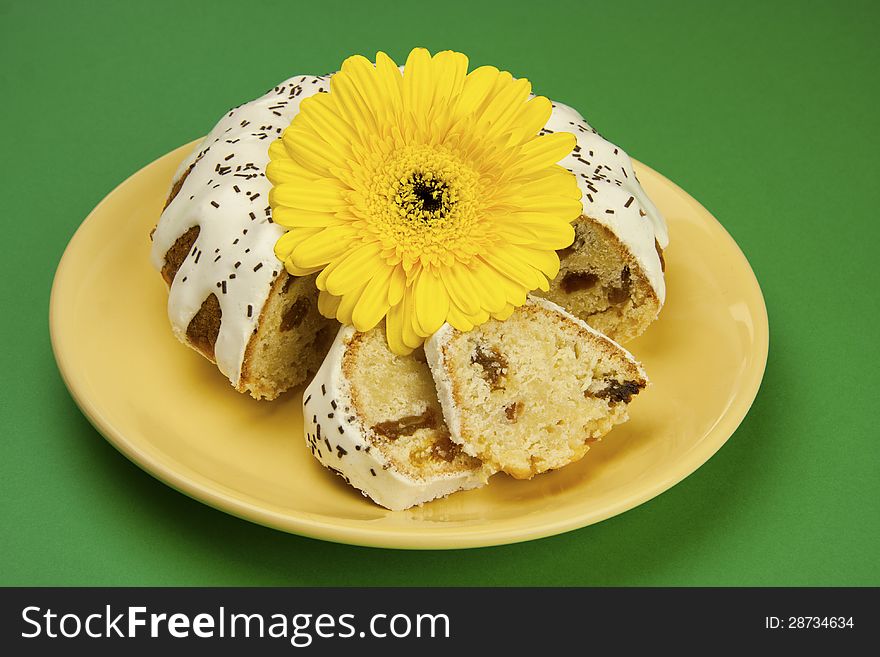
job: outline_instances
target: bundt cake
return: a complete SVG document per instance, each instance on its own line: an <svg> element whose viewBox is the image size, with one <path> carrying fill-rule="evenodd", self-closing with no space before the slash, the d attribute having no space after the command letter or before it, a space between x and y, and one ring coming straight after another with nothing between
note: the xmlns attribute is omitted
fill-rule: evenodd
<svg viewBox="0 0 880 657"><path fill-rule="evenodd" d="M260 98L229 111L187 159L182 162L173 179L165 208L153 233L152 262L169 286L168 313L175 336L214 362L236 389L257 398L274 399L282 392L305 381L318 368L339 326L336 322L323 318L318 311L314 277L290 277L274 254L274 244L285 231L273 223L268 198L271 186L265 176L269 144L278 137L296 114L302 98L327 90L327 78L319 76L298 76L278 85Z"/></svg>
<svg viewBox="0 0 880 657"><path fill-rule="evenodd" d="M304 97L329 90L329 76L297 76L278 85L260 98L230 110L189 157L182 162L171 183L166 205L153 234L151 261L169 286L168 313L175 336L214 362L237 390L268 400L305 381L320 364L338 328L336 321L325 319L318 310L315 276L290 277L274 254L275 243L285 231L273 223L268 198L271 186L265 175L269 146L293 120ZM560 252L561 270L544 295L615 339L623 342L638 335L657 315L665 297L661 251L668 244L664 220L641 188L627 154L598 135L576 111L557 102L543 132L570 131L577 137L577 147L560 163L575 174L583 194L583 215L576 221L574 244Z"/></svg>
<svg viewBox="0 0 880 657"><path fill-rule="evenodd" d="M347 326L341 328L320 370L304 392L303 405L306 438L310 451L320 462L377 503L391 510L402 510L457 491L478 487L486 483L490 472L476 459L464 453L450 438L436 394L432 377L421 349L408 356L398 356L388 349L383 326L361 334Z"/></svg>
<svg viewBox="0 0 880 657"><path fill-rule="evenodd" d="M539 473L564 466L583 457L592 443L608 433L614 425L627 421L627 404L648 384L644 370L625 349L547 299L531 297L504 322L491 320L464 334L446 324L425 343L425 352L452 441L461 445L464 452L483 461L485 467L506 472L516 478L527 479Z"/></svg>

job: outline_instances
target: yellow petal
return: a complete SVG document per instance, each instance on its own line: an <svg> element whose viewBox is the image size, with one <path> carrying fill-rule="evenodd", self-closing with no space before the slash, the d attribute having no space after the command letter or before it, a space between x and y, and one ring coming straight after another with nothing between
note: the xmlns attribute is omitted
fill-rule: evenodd
<svg viewBox="0 0 880 657"><path fill-rule="evenodd" d="M292 123L285 131L282 136L287 151L291 159L307 169L325 176L329 176L329 166L341 166L345 164L345 159L344 155L329 147L328 143L309 130Z"/></svg>
<svg viewBox="0 0 880 657"><path fill-rule="evenodd" d="M341 225L347 222L335 213L329 212L310 211L282 206L273 206L272 218L275 223L281 226L289 228L321 228L336 225Z"/></svg>
<svg viewBox="0 0 880 657"><path fill-rule="evenodd" d="M413 287L409 286L406 290L401 304L402 306L403 319L401 327L401 338L404 344L409 348L414 349L422 345L426 336L422 336L417 333L413 326L413 318L415 314L413 294Z"/></svg>
<svg viewBox="0 0 880 657"><path fill-rule="evenodd" d="M356 290L341 297L340 302L336 311L336 317L339 322L345 325L352 325L352 314L355 307L360 298L363 291L366 286L365 282L361 287Z"/></svg>
<svg viewBox="0 0 880 657"><path fill-rule="evenodd" d="M520 106L511 120L511 124L515 126L511 133L510 145L519 144L530 138L534 137L546 124L552 113L552 102L544 96L536 96Z"/></svg>
<svg viewBox="0 0 880 657"><path fill-rule="evenodd" d="M347 58L342 64L341 71L345 72L363 93L366 87L372 87L376 81L372 79L375 72L375 65L368 59L360 55L354 55ZM378 93L377 89L373 88L368 93L369 97L381 102L381 97Z"/></svg>
<svg viewBox="0 0 880 657"><path fill-rule="evenodd" d="M399 305L403 297L406 285L406 275L402 266L398 264L393 270L391 278L389 279L388 294L388 300L389 305L394 306Z"/></svg>
<svg viewBox="0 0 880 657"><path fill-rule="evenodd" d="M324 291L320 291L318 297L318 309L322 316L331 319L335 318L341 299Z"/></svg>
<svg viewBox="0 0 880 657"><path fill-rule="evenodd" d="M467 75L458 103L455 109L458 116L467 116L475 113L492 89L500 73L498 69L492 66L483 66L477 68Z"/></svg>
<svg viewBox="0 0 880 657"><path fill-rule="evenodd" d="M509 279L503 276L490 267L481 259L477 258L470 263L470 268L473 274L471 281L475 292L479 295L480 306L490 313L500 311L504 306L508 297L512 294L518 293L519 287Z"/></svg>
<svg viewBox="0 0 880 657"><path fill-rule="evenodd" d="M270 162L267 166L267 177L269 176L269 172L273 164L283 160L290 160L283 143L283 139L280 138L273 141L270 145L268 151ZM270 181L274 183L276 181L270 176Z"/></svg>
<svg viewBox="0 0 880 657"><path fill-rule="evenodd" d="M441 280L433 271L423 269L420 273L413 286L413 290L415 317L417 323L416 327L422 337L427 337L436 332L445 321L449 308L449 297Z"/></svg>
<svg viewBox="0 0 880 657"><path fill-rule="evenodd" d="M324 266L332 260L342 255L348 249L352 235L352 228L345 226L334 226L320 230L295 246L290 256L295 264L299 267L306 268Z"/></svg>
<svg viewBox="0 0 880 657"><path fill-rule="evenodd" d="M549 278L554 279L559 272L559 255L554 251L547 251L543 249L534 249L523 246L513 246L513 250L516 256L542 272Z"/></svg>
<svg viewBox="0 0 880 657"><path fill-rule="evenodd" d="M357 246L344 255L339 263L335 265L333 271L323 281L325 289L330 293L336 295L344 295L362 286L369 277L380 250L378 243L374 242L369 244Z"/></svg>
<svg viewBox="0 0 880 657"><path fill-rule="evenodd" d="M322 269L316 278L316 285L319 290L326 291L326 279L344 260L344 256L331 261Z"/></svg>
<svg viewBox="0 0 880 657"><path fill-rule="evenodd" d="M267 164L266 173L268 179L274 184L278 184L295 179L306 180L318 180L324 178L324 176L304 167L290 158L285 147L283 157L274 158ZM280 143L280 139L272 144L274 145Z"/></svg>
<svg viewBox="0 0 880 657"><path fill-rule="evenodd" d="M299 229L290 231L281 236L275 244L275 253L278 258L282 260L288 258L293 250L300 244L307 239L319 233L321 229Z"/></svg>
<svg viewBox="0 0 880 657"><path fill-rule="evenodd" d="M463 332L467 332L489 320L490 315L486 310L481 310L472 315L465 314L451 304L449 313L446 321L455 328Z"/></svg>
<svg viewBox="0 0 880 657"><path fill-rule="evenodd" d="M557 162L570 153L576 144L576 140L573 134L566 132L558 132L551 134L537 137L521 147L520 157L517 162L517 168L522 176L549 166Z"/></svg>
<svg viewBox="0 0 880 657"><path fill-rule="evenodd" d="M556 196L538 196L519 199L517 200L522 212L529 212L538 213L546 215L554 215L559 218L566 221L572 221L578 217L582 211L582 205L579 200L572 198Z"/></svg>
<svg viewBox="0 0 880 657"><path fill-rule="evenodd" d="M338 184L330 181L311 181L307 183L300 181L292 183L282 183L273 187L270 193L270 197L274 205L279 205L318 212L332 212L338 209L346 207L347 203L342 194L342 190Z"/></svg>
<svg viewBox="0 0 880 657"><path fill-rule="evenodd" d="M521 303L516 306L512 304L507 304L501 311L497 313L493 313L492 318L502 322L507 320L512 315L516 308L522 305Z"/></svg>
<svg viewBox="0 0 880 657"><path fill-rule="evenodd" d="M491 99L480 117L480 121L488 123L491 127L489 134L498 135L515 127L512 121L520 108L528 98L531 84L526 79L520 79L507 84Z"/></svg>
<svg viewBox="0 0 880 657"><path fill-rule="evenodd" d="M511 256L539 270L551 279L555 278L559 271L560 264L558 255L555 250L547 250L530 248L517 245L511 245L509 249Z"/></svg>
<svg viewBox="0 0 880 657"><path fill-rule="evenodd" d="M462 332L469 332L474 328L475 324L462 312L455 306L451 304L447 319L447 322L455 329Z"/></svg>
<svg viewBox="0 0 880 657"><path fill-rule="evenodd" d="M515 187L507 197L518 197L547 196L553 195L566 196L571 198L580 199L582 194L575 177L571 172L558 165L548 168L538 176L534 174L524 180L520 179L516 180Z"/></svg>
<svg viewBox="0 0 880 657"><path fill-rule="evenodd" d="M303 100L300 107L300 112L296 118L298 122L308 127L317 134L321 134L325 140L331 143L349 144L359 136L356 129L347 121L337 114L334 107L327 103L320 103L321 95L316 95Z"/></svg>
<svg viewBox="0 0 880 657"><path fill-rule="evenodd" d="M289 257L283 260L286 271L293 276L306 276L314 273L320 270L320 267L304 268L297 266Z"/></svg>
<svg viewBox="0 0 880 657"><path fill-rule="evenodd" d="M377 272L369 281L359 299L352 313L352 323L357 330L363 332L370 330L385 316L390 307L387 301L388 293L388 284L392 271L391 267L385 267Z"/></svg>
<svg viewBox="0 0 880 657"><path fill-rule="evenodd" d="M523 288L523 292L535 289L540 285L540 275L530 266L520 261L511 253L513 245L509 245L505 248L494 250L483 258L496 270Z"/></svg>
<svg viewBox="0 0 880 657"><path fill-rule="evenodd" d="M481 104L475 109L475 115L478 120L483 118L487 109L498 96L508 90L514 81L512 75L507 71L500 71L493 81L493 85L486 95Z"/></svg>
<svg viewBox="0 0 880 657"><path fill-rule="evenodd" d="M545 217L545 221L517 221L517 215L511 215L497 222L498 233L513 243L544 248L548 250L558 250L570 246L574 239L574 229L571 223L560 221L552 217Z"/></svg>
<svg viewBox="0 0 880 657"><path fill-rule="evenodd" d="M447 108L451 100L461 92L467 74L468 58L463 54L448 50L437 53L432 59L435 81L435 90L432 103L435 108Z"/></svg>
<svg viewBox="0 0 880 657"><path fill-rule="evenodd" d="M473 275L463 263L457 263L452 266L441 269L441 278L453 305L467 315L472 315L480 310L479 297L473 286Z"/></svg>
<svg viewBox="0 0 880 657"><path fill-rule="evenodd" d="M289 258L284 259L284 267L291 276L307 276L321 270L321 267L299 267Z"/></svg>
<svg viewBox="0 0 880 657"><path fill-rule="evenodd" d="M403 340L404 325L408 320L404 313L404 305L402 301L391 307L386 317L386 337L389 347L393 353L403 356L409 355L413 351L414 347L408 346Z"/></svg>
<svg viewBox="0 0 880 657"><path fill-rule="evenodd" d="M496 267L494 262L489 262L482 260L486 265L487 270L484 274L485 279L492 283L493 302L492 306L488 305L484 297L483 302L483 307L494 315L501 310L506 302L518 306L522 305L525 301L527 290L535 288L521 284ZM496 303L500 298L501 304ZM534 281L530 277L529 282Z"/></svg>
<svg viewBox="0 0 880 657"><path fill-rule="evenodd" d="M378 81L383 93L383 97L387 105L389 120L396 120L399 115L402 105L402 92L403 76L396 63L386 54L380 51L376 57L376 68Z"/></svg>
<svg viewBox="0 0 880 657"><path fill-rule="evenodd" d="M343 65L343 70L332 77L331 82L331 96L334 100L341 116L361 134L375 134L377 130L376 117L364 95L367 91L363 90L351 74L351 66L357 67L357 57L355 55L353 64L347 67L348 59Z"/></svg>
<svg viewBox="0 0 880 657"><path fill-rule="evenodd" d="M424 117L428 112L432 98L431 77L431 56L425 48L414 48L410 53L406 62L403 75L403 97L404 107L415 117Z"/></svg>
<svg viewBox="0 0 880 657"><path fill-rule="evenodd" d="M513 222L498 222L497 233L507 241L513 244L531 244L540 243L540 228L534 225L520 224Z"/></svg>

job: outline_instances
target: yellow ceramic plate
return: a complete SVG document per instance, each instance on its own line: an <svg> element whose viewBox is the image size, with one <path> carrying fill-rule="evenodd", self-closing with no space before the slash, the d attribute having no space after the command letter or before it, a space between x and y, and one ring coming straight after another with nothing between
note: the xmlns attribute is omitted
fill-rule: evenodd
<svg viewBox="0 0 880 657"><path fill-rule="evenodd" d="M173 338L166 315L167 288L148 262L150 231L160 213L173 171L192 147L192 143L171 152L129 178L99 204L74 235L57 270L51 300L50 326L55 356L68 388L85 415L115 447L145 470L183 493L237 516L278 529L332 541L397 548L460 548L508 543L547 536L579 528L623 512L661 493L697 469L729 438L744 417L760 386L768 349L768 321L761 291L746 259L722 226L693 198L655 171L637 163L636 169L646 189L668 219L672 242L666 253L668 300L659 320L629 348L644 364L653 383L631 406L631 421L615 430L575 465L522 482L498 474L486 488L454 495L405 512L390 512L373 504L313 460L303 438L299 390L272 402L259 402L235 392L215 367Z"/></svg>

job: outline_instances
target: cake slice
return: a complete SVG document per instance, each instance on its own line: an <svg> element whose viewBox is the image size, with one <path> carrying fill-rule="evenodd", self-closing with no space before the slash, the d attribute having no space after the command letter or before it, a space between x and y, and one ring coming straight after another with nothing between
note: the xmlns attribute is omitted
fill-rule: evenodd
<svg viewBox="0 0 880 657"><path fill-rule="evenodd" d="M593 443L628 418L627 405L647 384L646 373L628 351L552 302L532 296L504 322L492 320L464 334L445 324L424 346L452 441L461 445L464 452L483 461L485 467L506 472L516 478L528 479L536 474L561 467L582 458Z"/></svg>
<svg viewBox="0 0 880 657"><path fill-rule="evenodd" d="M569 247L558 252L560 259L560 270L547 292L533 292L555 302L617 342L626 342L640 335L657 317L665 300L665 289L663 252L669 241L665 219L640 184L631 159L623 149L605 139L574 109L562 103L554 102L551 116L542 133L565 131L575 134L577 145L559 163L574 174L582 193L583 213L574 223L575 239Z"/></svg>
<svg viewBox="0 0 880 657"><path fill-rule="evenodd" d="M615 341L625 343L641 335L658 316L662 304L643 267L614 231L607 226L587 216L582 216L574 222L575 238L571 246L559 252L560 270L547 292L537 291L533 294L544 297L563 307ZM662 268L662 250L656 245L656 253Z"/></svg>
<svg viewBox="0 0 880 657"><path fill-rule="evenodd" d="M312 453L324 466L342 476L347 482L380 505L392 510L402 510L458 491L479 487L486 483L491 472L477 459L463 452L459 445L451 441L435 390L433 380L421 349L404 358L392 353L387 345L383 326L361 334L345 325L339 332L327 356L314 379L304 392L303 407L306 440Z"/></svg>

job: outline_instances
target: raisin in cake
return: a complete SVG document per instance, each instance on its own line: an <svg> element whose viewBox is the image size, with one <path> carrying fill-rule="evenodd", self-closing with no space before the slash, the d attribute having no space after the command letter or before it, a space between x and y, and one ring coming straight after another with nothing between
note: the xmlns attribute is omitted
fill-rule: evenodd
<svg viewBox="0 0 880 657"><path fill-rule="evenodd" d="M623 150L603 138L574 109L554 101L552 114L543 132L569 131L577 137L577 146L559 163L575 174L582 193L583 214L575 223L575 238L573 244L560 252L560 271L547 292L535 291L536 295L545 296L618 342L627 341L640 335L657 316L665 300L664 265L662 251L669 244L665 220L651 201L637 179L631 160Z"/></svg>
<svg viewBox="0 0 880 657"><path fill-rule="evenodd" d="M389 351L382 326L362 334L347 326L341 329L317 375L304 392L303 405L306 440L313 455L326 467L342 476L348 483L379 504L391 510L402 510L462 490L475 488L485 484L490 473L480 461L466 454L450 439L431 376L421 350L403 358Z"/></svg>
<svg viewBox="0 0 880 657"><path fill-rule="evenodd" d="M274 245L285 230L273 223L268 199L271 186L265 176L269 146L297 114L301 99L328 89L326 77L300 76L285 81L260 98L230 110L179 167L173 179L167 202L154 232L151 259L169 286L168 313L175 336L211 360L238 390L258 398L273 399L282 392L305 381L309 373L316 371L339 325L319 315L314 277L290 278L274 254Z"/></svg>
<svg viewBox="0 0 880 657"><path fill-rule="evenodd" d="M425 343L425 351L452 440L462 445L463 452L482 460L486 466L524 480L547 470L559 468L584 456L591 444L610 431L614 425L627 421L627 404L648 383L645 373L629 352L553 303L533 296L504 322L492 320L464 334L446 324Z"/></svg>

